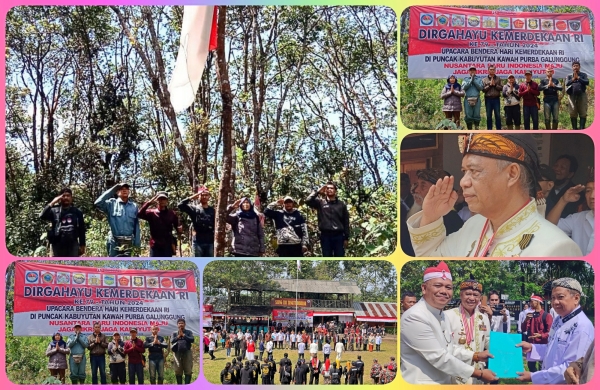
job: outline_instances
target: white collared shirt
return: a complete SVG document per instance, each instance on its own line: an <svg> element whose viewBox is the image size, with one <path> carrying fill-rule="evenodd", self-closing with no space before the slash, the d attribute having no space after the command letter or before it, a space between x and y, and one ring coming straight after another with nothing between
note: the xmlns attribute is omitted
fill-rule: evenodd
<svg viewBox="0 0 600 390"><path fill-rule="evenodd" d="M586 255L592 251L594 243L594 210L588 210L568 215L566 218L561 218L558 222L557 226L571 238L580 248L583 254Z"/></svg>
<svg viewBox="0 0 600 390"><path fill-rule="evenodd" d="M594 326L583 311L578 314L564 323L561 316L555 316L550 332L548 340L548 344L532 344L532 350L527 357L529 361L539 361L543 360L542 370L531 374L533 384L565 384L564 373L571 362L574 362L585 355L589 347L594 342ZM581 307L578 306L575 310Z"/></svg>

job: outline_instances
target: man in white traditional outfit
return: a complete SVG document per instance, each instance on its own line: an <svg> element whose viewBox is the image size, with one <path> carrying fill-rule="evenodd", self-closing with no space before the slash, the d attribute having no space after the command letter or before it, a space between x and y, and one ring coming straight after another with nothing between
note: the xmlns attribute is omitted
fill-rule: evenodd
<svg viewBox="0 0 600 390"><path fill-rule="evenodd" d="M573 257L582 255L578 245L556 226L544 219L545 206L541 192L537 195L534 186L540 176L536 142L530 134L511 134L481 133L458 137L463 155L462 166L463 176L460 183L466 203L471 211L477 214L467 220L460 230L446 237L443 216L451 211L458 197L454 188L454 176L438 180L429 190L423 202L421 211L407 220L408 229L416 256L481 257Z"/></svg>
<svg viewBox="0 0 600 390"><path fill-rule="evenodd" d="M516 345L521 348L529 361L538 360L543 362L541 370L534 373L528 371L518 373L518 380L522 382L532 382L536 384L566 384L564 373L571 363L585 356L588 349L594 341L594 326L581 309L580 300L583 294L580 283L573 278L561 278L552 282L552 304L557 314L551 327L547 344L533 344L526 342L522 342Z"/></svg>
<svg viewBox="0 0 600 390"><path fill-rule="evenodd" d="M484 361L478 361L479 354L489 350L490 332L490 324L488 316L483 314L476 309L480 303L483 290L482 284L472 278L461 283L459 288L460 292L460 303L459 307L444 311L453 336L453 341L455 348L466 350L464 354L468 358L464 363L471 364L474 368L482 370L486 367ZM481 384L484 383L474 378L461 378L453 377L452 382L458 384Z"/></svg>
<svg viewBox="0 0 600 390"><path fill-rule="evenodd" d="M519 334L522 334L522 330L521 325L525 320L527 314L533 311L529 307L528 303L524 303L523 308L523 310L519 313L517 326L517 330Z"/></svg>
<svg viewBox="0 0 600 390"><path fill-rule="evenodd" d="M453 337L449 322L443 310L452 297L452 277L447 265L442 261L437 267L430 267L425 270L422 287L422 299L401 317L401 369L404 380L412 384L451 384L456 377L460 383L471 377L487 383L497 379L495 373L487 369L481 369L474 367L471 363L485 362L492 357L487 351L475 353L466 349L456 348L453 342Z"/></svg>

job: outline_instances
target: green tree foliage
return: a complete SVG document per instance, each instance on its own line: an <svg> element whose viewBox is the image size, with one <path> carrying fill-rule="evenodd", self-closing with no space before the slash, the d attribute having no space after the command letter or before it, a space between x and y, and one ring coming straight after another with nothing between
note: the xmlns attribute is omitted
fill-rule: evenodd
<svg viewBox="0 0 600 390"><path fill-rule="evenodd" d="M194 186L207 183L213 194L212 204L217 204L217 189L222 176L223 152L222 106L213 53L209 56L196 100L189 110L175 115L165 94L179 45L183 7L14 7L7 15L6 201L7 207L7 247L11 253L21 256L46 255L45 228L36 215L64 184L74 189L75 204L83 210L88 228L88 256L105 256L104 241L108 232L105 216L94 209L93 201L105 190L121 180L132 184L132 198L140 205L160 189L170 192L172 206L192 192ZM397 26L394 11L384 7L227 7L226 52L233 103L233 169L227 203L243 195L260 197L261 207L287 194L300 200L330 179L338 182L340 198L349 204L353 234L347 254L354 256L382 256L394 251L397 237L396 160ZM311 254L319 254L315 213L301 205L301 211L307 215L311 234ZM146 223L142 223L143 243L147 246L149 234ZM190 254L189 237L184 238L182 254ZM184 216L185 230L189 232L190 220ZM268 235L275 234L268 223Z"/></svg>
<svg viewBox="0 0 600 390"><path fill-rule="evenodd" d="M453 277L455 289L454 298L458 298L459 293L458 286L461 281L468 279L472 276L483 285L484 293L495 290L508 295L510 300L528 300L532 294L543 295L542 287L547 281L569 276L579 281L586 296L582 301L582 305L588 312L594 309L594 275L592 267L584 261L547 261L543 260L529 261L497 261L461 260L447 262ZM409 290L420 296L424 269L437 265L439 261L429 261L410 261L402 267L400 277L401 293Z"/></svg>

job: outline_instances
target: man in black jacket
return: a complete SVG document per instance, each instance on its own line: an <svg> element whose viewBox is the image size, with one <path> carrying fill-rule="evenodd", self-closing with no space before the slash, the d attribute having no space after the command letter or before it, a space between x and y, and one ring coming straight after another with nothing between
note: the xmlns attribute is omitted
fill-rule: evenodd
<svg viewBox="0 0 600 390"><path fill-rule="evenodd" d="M226 385L229 384L234 384L234 376L235 376L232 369L231 368L231 363L228 362L223 370L221 371L220 376L221 383Z"/></svg>
<svg viewBox="0 0 600 390"><path fill-rule="evenodd" d="M317 210L318 225L320 232L320 239L323 257L344 257L350 234L349 213L346 204L337 198L337 187L333 182L329 182L317 191L313 191L306 200L306 204L310 207ZM322 194L322 198L317 196Z"/></svg>
<svg viewBox="0 0 600 390"><path fill-rule="evenodd" d="M194 336L190 330L185 329L185 319L179 318L177 322L178 330L171 335L171 348L174 353L175 369L175 373L177 384L183 384L183 375L185 372L185 384L190 384L191 382L193 359L191 347L194 341Z"/></svg>
<svg viewBox="0 0 600 390"><path fill-rule="evenodd" d="M244 367L241 369L240 374L240 384L253 384L253 372L254 374L253 368L250 367L250 362L246 360Z"/></svg>
<svg viewBox="0 0 600 390"><path fill-rule="evenodd" d="M556 160L553 166L553 170L555 174L554 186L550 191L546 200L546 216L551 211L568 189L575 186L572 179L578 168L578 161L574 156L565 154L559 156ZM576 213L581 202L580 201L570 203L565 207L561 214L560 218L566 218L568 215ZM584 199L583 195L580 200Z"/></svg>
<svg viewBox="0 0 600 390"><path fill-rule="evenodd" d="M194 244L194 257L213 257L214 253L214 238L215 216L215 209L207 204L210 198L210 193L207 188L203 186L199 189L198 193L187 198L181 201L178 205L179 210L189 215L192 220L195 233ZM197 206L189 203L199 198L201 204Z"/></svg>
<svg viewBox="0 0 600 390"><path fill-rule="evenodd" d="M589 84L589 80L587 74L580 71L580 62L576 60L572 64L572 74L567 75L566 82L567 92L569 104L569 113L573 129L584 129L586 125L586 121L588 106L588 101L586 89ZM577 121L579 115L579 128Z"/></svg>
<svg viewBox="0 0 600 390"><path fill-rule="evenodd" d="M361 359L361 355L357 356L356 366L358 369L358 383L362 385L363 384L364 370L364 363ZM367 339L367 337L364 338Z"/></svg>
<svg viewBox="0 0 600 390"><path fill-rule="evenodd" d="M52 223L52 228L48 232L47 239L51 245L53 257L79 257L85 253L86 243L86 229L83 214L78 208L73 206L73 199L71 189L66 187L61 190L60 194L49 203L42 211L39 216L41 219Z"/></svg>
<svg viewBox="0 0 600 390"><path fill-rule="evenodd" d="M261 372L262 384L264 385L268 385L272 384L271 381L271 372L270 365L268 359L269 358L265 358L263 364L261 364Z"/></svg>
<svg viewBox="0 0 600 390"><path fill-rule="evenodd" d="M303 257L308 248L308 234L305 217L295 208L295 200L287 195L286 197L268 205L264 212L265 216L273 220L275 225L277 240L277 252L280 257ZM277 327L278 332L282 329L282 324L278 322ZM282 210L278 210L277 207L282 207Z"/></svg>
<svg viewBox="0 0 600 390"><path fill-rule="evenodd" d="M152 335L146 337L144 344L144 348L148 349L149 355L148 357L149 361L148 369L149 367L150 381L151 384L156 384L157 374L158 372L158 384L164 384L164 351L168 346L167 342L165 341L163 337L158 335L159 327L155 324L151 328Z"/></svg>
<svg viewBox="0 0 600 390"><path fill-rule="evenodd" d="M288 357L288 353L284 353L284 358L281 359L279 363L280 382L282 381L284 373L284 370L286 366L291 366L292 364L291 360Z"/></svg>

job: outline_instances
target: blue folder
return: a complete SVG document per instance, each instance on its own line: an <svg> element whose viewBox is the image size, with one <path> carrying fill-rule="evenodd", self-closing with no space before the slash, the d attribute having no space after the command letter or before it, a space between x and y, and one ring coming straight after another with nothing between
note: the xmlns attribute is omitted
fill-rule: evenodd
<svg viewBox="0 0 600 390"><path fill-rule="evenodd" d="M488 360L488 368L496 374L498 378L518 378L517 372L525 372L523 361L522 349L514 346L521 342L522 338L521 334L515 334L496 332L491 332L490 339L490 353L495 357Z"/></svg>

